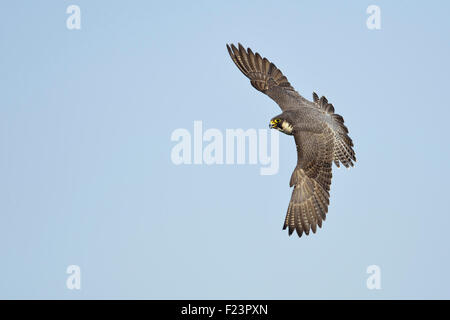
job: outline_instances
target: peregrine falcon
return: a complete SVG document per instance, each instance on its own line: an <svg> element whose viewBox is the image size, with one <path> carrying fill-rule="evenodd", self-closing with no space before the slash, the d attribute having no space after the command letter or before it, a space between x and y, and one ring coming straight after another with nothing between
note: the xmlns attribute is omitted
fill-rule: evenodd
<svg viewBox="0 0 450 320"><path fill-rule="evenodd" d="M334 108L324 96L320 97L313 91L313 101L309 101L299 94L291 85L286 77L275 65L267 59L261 57L259 53L254 53L250 48L246 49L239 43L237 48L234 44L227 45L227 49L232 59L241 72L247 77L254 88L268 96L278 104L282 111L280 115L273 117L270 121L269 127L294 136L297 150L297 164L290 178L290 187L294 187L284 223L283 229L288 228L289 235L296 231L300 238L304 232L308 236L311 230L315 234L317 227L321 227L328 211L332 173L332 162L338 167L342 164L349 169L356 160L352 139L348 136L348 130L344 123L343 117L334 113Z"/></svg>

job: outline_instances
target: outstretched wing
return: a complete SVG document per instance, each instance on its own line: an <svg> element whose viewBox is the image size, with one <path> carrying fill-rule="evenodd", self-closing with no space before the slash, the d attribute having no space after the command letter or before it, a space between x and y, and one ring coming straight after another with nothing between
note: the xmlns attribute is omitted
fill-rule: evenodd
<svg viewBox="0 0 450 320"><path fill-rule="evenodd" d="M295 141L297 146L298 160L297 166L292 174L290 182L290 187L294 186L283 229L288 228L290 236L295 229L300 238L304 232L307 236L311 229L315 234L317 226L322 227L322 221L325 220L328 209L329 201L329 193L332 175L332 163L334 156L334 133L328 126L324 124L322 130L318 130L319 133L308 131L301 131L294 134Z"/></svg>
<svg viewBox="0 0 450 320"><path fill-rule="evenodd" d="M227 46L228 51L233 61L243 74L250 79L251 85L256 89L266 94L278 104L283 111L297 107L301 102L305 100L291 85L287 79L279 69L271 62L267 59L261 57L258 52L254 54L249 47L246 52L243 46L239 43L237 48L232 44Z"/></svg>

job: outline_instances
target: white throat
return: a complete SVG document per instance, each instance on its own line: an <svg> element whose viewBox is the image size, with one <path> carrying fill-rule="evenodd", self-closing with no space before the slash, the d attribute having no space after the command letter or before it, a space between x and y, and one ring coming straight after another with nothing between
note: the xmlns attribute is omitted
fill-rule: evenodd
<svg viewBox="0 0 450 320"><path fill-rule="evenodd" d="M293 126L289 123L287 121L283 121L281 125L281 130L279 130L287 134L292 134L293 128Z"/></svg>

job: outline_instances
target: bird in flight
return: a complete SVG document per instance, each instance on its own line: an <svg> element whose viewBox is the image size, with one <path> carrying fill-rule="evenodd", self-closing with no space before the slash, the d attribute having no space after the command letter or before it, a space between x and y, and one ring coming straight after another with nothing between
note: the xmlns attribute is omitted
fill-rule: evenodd
<svg viewBox="0 0 450 320"><path fill-rule="evenodd" d="M353 165L356 160L352 139L348 136L348 130L344 123L343 117L335 113L334 107L324 96L320 97L313 91L313 101L309 101L299 94L291 85L286 77L275 65L267 59L261 57L259 53L254 53L250 48L246 49L239 43L237 48L234 44L227 45L227 49L233 61L242 73L249 79L252 86L275 101L283 112L270 120L269 127L280 131L288 135L294 136L297 150L297 164L291 176L290 187L294 187L284 223L283 229L287 228L290 236L295 230L299 236L317 231L317 225L320 229L328 211L333 161L338 168L341 164L348 168Z"/></svg>

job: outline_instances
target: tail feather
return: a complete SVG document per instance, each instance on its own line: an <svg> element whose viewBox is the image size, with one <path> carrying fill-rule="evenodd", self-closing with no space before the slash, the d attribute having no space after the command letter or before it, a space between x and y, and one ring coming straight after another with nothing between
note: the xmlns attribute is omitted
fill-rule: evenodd
<svg viewBox="0 0 450 320"><path fill-rule="evenodd" d="M335 133L334 154L333 161L338 168L342 164L346 167L353 167L356 160L355 151L354 153L352 139L348 135L348 128L345 126L343 117L341 115L333 113L335 112L333 105L328 102L327 98L323 96L319 98L319 96L313 91L313 100L320 109L331 115L334 129Z"/></svg>

